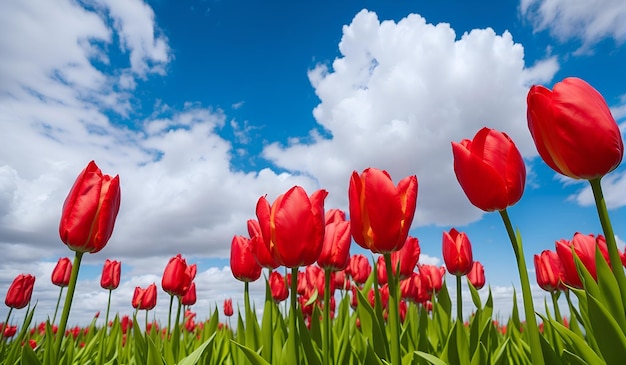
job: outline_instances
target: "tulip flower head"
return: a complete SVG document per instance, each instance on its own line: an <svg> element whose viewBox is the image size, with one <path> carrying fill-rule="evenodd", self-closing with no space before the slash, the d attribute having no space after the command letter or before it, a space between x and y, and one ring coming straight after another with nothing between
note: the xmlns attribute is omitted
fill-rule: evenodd
<svg viewBox="0 0 626 365"><path fill-rule="evenodd" d="M269 278L269 284L273 300L277 303L279 303L287 299L289 295L289 290L286 278L282 276L279 272L275 271L271 271Z"/></svg>
<svg viewBox="0 0 626 365"><path fill-rule="evenodd" d="M399 250L392 253L391 256L392 268L395 275L396 273L396 268L399 264L400 279L405 279L411 276L419 260L421 249L419 245L419 241L416 237L408 236L403 247Z"/></svg>
<svg viewBox="0 0 626 365"><path fill-rule="evenodd" d="M284 194L279 196L271 206L264 196L257 201L256 212L265 245L277 263L290 268L312 265L320 255L323 245L325 229L324 220L324 200L328 193L324 190L318 190L309 197L301 186L294 186Z"/></svg>
<svg viewBox="0 0 626 365"><path fill-rule="evenodd" d="M403 179L395 187L389 174L385 171L372 168L367 168L359 175L355 170L352 174L349 187L349 208L351 223L351 232L354 239L361 247L368 249L375 253L390 253L400 249L405 243L415 212L418 187L417 177L413 175Z"/></svg>
<svg viewBox="0 0 626 365"><path fill-rule="evenodd" d="M360 254L355 254L350 257L349 262L347 269L346 269L352 279L357 285L361 285L365 283L370 275L372 270L371 264L370 264L368 259L364 255Z"/></svg>
<svg viewBox="0 0 626 365"><path fill-rule="evenodd" d="M473 263L472 246L466 234L462 232L460 234L454 227L448 232L443 232L442 246L443 248L443 258L446 265L446 268L449 273L456 276L463 276L469 273L472 268Z"/></svg>
<svg viewBox="0 0 626 365"><path fill-rule="evenodd" d="M261 232L261 228L258 221L254 219L247 220L247 226L250 238L250 244L255 257L260 266L272 270L278 267L279 265L274 259L268 250L266 246Z"/></svg>
<svg viewBox="0 0 626 365"><path fill-rule="evenodd" d="M35 281L35 277L29 274L19 274L14 280L10 286L8 290L5 298L5 302L6 306L11 308L18 309L23 308L27 306L31 299L33 289Z"/></svg>
<svg viewBox="0 0 626 365"><path fill-rule="evenodd" d="M229 299L225 299L223 306L224 314L225 316L230 317L234 314L234 312L231 298L227 298Z"/></svg>
<svg viewBox="0 0 626 365"><path fill-rule="evenodd" d="M245 282L252 282L257 280L261 274L262 268L257 261L254 254L253 249L251 246L251 240L242 236L234 236L231 243L230 262L231 272L236 279Z"/></svg>
<svg viewBox="0 0 626 365"><path fill-rule="evenodd" d="M584 266L590 273L594 280L597 280L596 264L595 255L597 246L609 266L608 250L604 235L593 236L593 234L585 235L577 232L571 241L561 240L556 242L556 251L563 267L565 284L572 286L572 287L582 289L583 285L580 277L576 268L574 258L572 252L572 248Z"/></svg>
<svg viewBox="0 0 626 365"><path fill-rule="evenodd" d="M537 282L540 287L548 292L552 292L565 289L564 283L564 270L557 252L548 250L543 250L540 255L534 255L534 263Z"/></svg>
<svg viewBox="0 0 626 365"><path fill-rule="evenodd" d="M106 259L103 268L101 279L101 287L105 289L112 290L116 289L119 286L121 274L121 262L113 260Z"/></svg>
<svg viewBox="0 0 626 365"><path fill-rule="evenodd" d="M144 289L136 286L132 300L132 306L139 310L149 310L153 309L156 305L157 293L156 286L157 285L153 283Z"/></svg>
<svg viewBox="0 0 626 365"><path fill-rule="evenodd" d="M331 271L337 271L345 269L348 263L349 255L349 250L351 241L350 228L350 222L345 220L341 220L341 216L345 218L345 213L336 209L329 211L331 216L327 213L325 230L323 247L317 260L319 267L331 269Z"/></svg>
<svg viewBox="0 0 626 365"><path fill-rule="evenodd" d="M79 175L64 202L59 229L61 239L72 251L95 253L101 250L106 245L112 234L120 205L120 194L119 176L112 177L103 174L93 160L88 165Z"/></svg>
<svg viewBox="0 0 626 365"><path fill-rule="evenodd" d="M196 287L195 282L192 282L191 286L185 294L181 299L181 305L188 306L194 305L195 304L197 300L196 291Z"/></svg>
<svg viewBox="0 0 626 365"><path fill-rule="evenodd" d="M539 85L531 86L527 98L527 117L529 129L539 154L547 165L557 172L575 179L585 179L589 180L602 177L617 167L623 158L624 148L620 130L606 102L600 93L583 80L576 78L567 78L553 86L553 91Z"/></svg>
<svg viewBox="0 0 626 365"><path fill-rule="evenodd" d="M474 261L471 269L467 276L468 281L473 285L475 289L479 290L484 287L485 283L485 279L484 266L478 261Z"/></svg>
<svg viewBox="0 0 626 365"><path fill-rule="evenodd" d="M503 210L509 206L513 205L521 199L524 190L526 175L525 164L519 151L509 136L502 132L487 128L480 129L472 140L465 139L459 143L452 142L452 147L454 159L454 172L465 194L473 205L487 212Z"/></svg>
<svg viewBox="0 0 626 365"><path fill-rule="evenodd" d="M52 273L51 279L53 284L60 287L66 287L69 285L72 268L72 263L69 258L65 257L66 258L60 258L57 263Z"/></svg>
<svg viewBox="0 0 626 365"><path fill-rule="evenodd" d="M188 266L185 259L179 254L171 258L166 267L162 279L162 289L170 295L182 297L187 291L191 285L192 281L192 273L193 269Z"/></svg>

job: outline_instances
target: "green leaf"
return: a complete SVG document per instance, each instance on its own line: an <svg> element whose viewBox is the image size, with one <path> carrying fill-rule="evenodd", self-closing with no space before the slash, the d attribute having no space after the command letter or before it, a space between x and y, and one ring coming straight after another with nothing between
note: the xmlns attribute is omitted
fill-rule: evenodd
<svg viewBox="0 0 626 365"><path fill-rule="evenodd" d="M622 330L613 316L601 302L590 294L587 295L588 301L590 318L595 334L602 334L602 336L597 342L603 357L607 364L624 364L624 354L626 354L626 338Z"/></svg>
<svg viewBox="0 0 626 365"><path fill-rule="evenodd" d="M35 352L30 346L27 342L26 344L22 345L21 358L21 363L23 364L36 365L41 365L41 362L37 356Z"/></svg>
<svg viewBox="0 0 626 365"><path fill-rule="evenodd" d="M245 355L248 359L251 364L254 365L270 365L270 363L266 361L263 357L253 350L236 342L231 340L231 342L235 344ZM286 347L289 348L289 346Z"/></svg>
<svg viewBox="0 0 626 365"><path fill-rule="evenodd" d="M468 278L467 280L467 284L470 290L472 300L474 304L478 310L482 309L482 305L480 297L478 292L469 280Z"/></svg>
<svg viewBox="0 0 626 365"><path fill-rule="evenodd" d="M602 364L604 362L583 339L561 324L554 320L550 320L550 323L560 336L564 343L564 346L580 357L586 362L590 364ZM540 315L545 324L548 320L541 315Z"/></svg>
<svg viewBox="0 0 626 365"><path fill-rule="evenodd" d="M605 260L598 247L596 244L596 266L599 290L602 296L597 298L613 316L613 318L617 323L618 327L622 329L622 334L626 334L626 315L624 309L624 304L622 300L618 283L611 269Z"/></svg>
<svg viewBox="0 0 626 365"><path fill-rule="evenodd" d="M300 329L299 333L300 343L304 350L307 360L310 365L321 365L322 361L321 362L320 354L314 343L311 338L309 331L307 331L303 316L301 311L298 311L297 316L299 328Z"/></svg>
<svg viewBox="0 0 626 365"><path fill-rule="evenodd" d="M162 357L153 340L148 337L146 341L146 345L147 349L145 357L141 359L142 363L149 365L163 365L164 363ZM139 360L135 355L135 361Z"/></svg>
<svg viewBox="0 0 626 365"><path fill-rule="evenodd" d="M388 348L388 342L383 328L379 322L378 318L375 314L373 309L370 304L361 291L356 290L358 302L357 310L361 325L361 331L369 338L371 338L373 349L377 355L383 358L388 358L389 351Z"/></svg>
<svg viewBox="0 0 626 365"><path fill-rule="evenodd" d="M178 365L196 365L202 356L209 346L211 346L216 336L215 333L213 335L190 354L179 362Z"/></svg>
<svg viewBox="0 0 626 365"><path fill-rule="evenodd" d="M488 363L488 356L487 351L485 347L481 342L473 355L471 361L471 365L483 365Z"/></svg>
<svg viewBox="0 0 626 365"><path fill-rule="evenodd" d="M427 353L420 351L416 351L415 354L420 357L426 360L432 364L435 365L446 365L448 364L444 361L428 353Z"/></svg>

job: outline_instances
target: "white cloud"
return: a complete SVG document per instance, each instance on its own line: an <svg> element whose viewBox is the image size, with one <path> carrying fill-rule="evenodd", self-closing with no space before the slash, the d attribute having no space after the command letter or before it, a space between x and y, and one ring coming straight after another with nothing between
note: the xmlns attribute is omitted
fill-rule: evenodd
<svg viewBox="0 0 626 365"><path fill-rule="evenodd" d="M458 37L448 24L429 24L419 15L413 14L397 22L379 21L375 13L363 10L355 16L350 25L344 26L339 49L342 55L329 66L321 64L309 72L309 77L321 102L313 112L319 125L333 136L326 140L313 129L310 143L294 141L285 147L275 143L265 148L264 155L282 167L314 176L329 190L343 193L329 196L333 206L346 206L346 194L350 173L370 166L388 170L396 182L408 175L417 174L420 190L429 194L419 194L415 225L439 224L460 225L479 219L482 213L469 204L454 176L450 142L472 137L483 125L509 133L526 157L535 157L536 151L527 129L525 100L529 84L549 81L559 67L554 57L540 61L533 67L525 66L523 45L514 42L510 33L497 34L491 29L475 29Z"/></svg>
<svg viewBox="0 0 626 365"><path fill-rule="evenodd" d="M605 201L608 209L614 209L626 206L626 197L624 193L626 190L626 171L623 169L619 169L605 176L601 181L602 189ZM583 206L591 206L596 204L590 184L586 184L584 188L567 198L574 201Z"/></svg>
<svg viewBox="0 0 626 365"><path fill-rule="evenodd" d="M552 35L562 41L572 39L578 39L582 41L581 51L587 50L594 44L606 37L612 38L618 43L622 43L626 38L626 3L620 0L522 0L520 4L520 13L531 21L536 31L549 30Z"/></svg>

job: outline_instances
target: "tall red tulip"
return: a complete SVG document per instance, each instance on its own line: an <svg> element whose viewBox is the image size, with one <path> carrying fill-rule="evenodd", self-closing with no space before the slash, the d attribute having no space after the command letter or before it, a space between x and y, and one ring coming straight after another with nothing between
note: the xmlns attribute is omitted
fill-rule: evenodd
<svg viewBox="0 0 626 365"><path fill-rule="evenodd" d="M162 279L162 287L164 291L173 296L183 297L191 285L192 281L191 273L193 269L187 266L186 260L182 258L181 253L170 259L165 269Z"/></svg>
<svg viewBox="0 0 626 365"><path fill-rule="evenodd" d="M324 200L328 193L324 190L318 190L309 197L301 186L294 186L284 194L279 196L271 206L265 197L261 197L257 202L256 212L265 244L277 263L292 268L311 265L317 260L322 249L325 229L324 222Z"/></svg>
<svg viewBox="0 0 626 365"><path fill-rule="evenodd" d="M29 274L19 274L14 280L10 286L7 292L5 299L5 305L11 308L19 309L23 308L27 306L31 299L33 289L35 281L35 277Z"/></svg>
<svg viewBox="0 0 626 365"><path fill-rule="evenodd" d="M361 285L365 283L370 275L372 270L371 264L370 264L368 259L362 254L354 254L349 259L349 264L346 270L349 274L352 279L356 284Z"/></svg>
<svg viewBox="0 0 626 365"><path fill-rule="evenodd" d="M395 275L396 271L396 268L399 264L399 274L401 279L405 279L410 277L414 271L419 260L421 249L419 245L419 241L416 237L408 236L403 246L400 250L396 251L391 254L392 268Z"/></svg>
<svg viewBox="0 0 626 365"><path fill-rule="evenodd" d="M276 303L282 302L288 298L289 294L288 286L287 285L287 280L280 273L276 271L271 271L269 278L269 284L272 296L272 297Z"/></svg>
<svg viewBox="0 0 626 365"><path fill-rule="evenodd" d="M254 219L247 220L247 227L250 238L250 243L256 260L260 266L272 270L278 267L279 265L274 259L265 245L265 242L263 238L260 225L258 221Z"/></svg>
<svg viewBox="0 0 626 365"><path fill-rule="evenodd" d="M181 304L185 306L190 306L195 304L197 300L196 291L196 286L194 281L191 285L185 294L181 299Z"/></svg>
<svg viewBox="0 0 626 365"><path fill-rule="evenodd" d="M413 175L405 178L395 187L389 174L385 171L367 167L360 176L355 170L350 178L349 193L349 208L351 223L351 232L354 239L359 245L376 253L390 253L399 249L404 245L415 213L418 187L417 177Z"/></svg>
<svg viewBox="0 0 626 365"><path fill-rule="evenodd" d="M112 290L116 289L119 286L121 274L121 262L114 260L106 259L103 268L101 279L101 287L105 289Z"/></svg>
<svg viewBox="0 0 626 365"><path fill-rule="evenodd" d="M597 246L605 259L609 264L608 252L606 242L604 236L600 235L596 236L592 235L586 235L576 232L572 241L562 240L556 242L556 251L559 257L563 267L565 283L573 287L582 289L583 285L580 277L577 272L571 248L574 248L574 251L582 263L589 272L593 278L597 280L595 254Z"/></svg>
<svg viewBox="0 0 626 365"><path fill-rule="evenodd" d="M234 312L231 298L224 300L223 308L225 316L230 317L234 314Z"/></svg>
<svg viewBox="0 0 626 365"><path fill-rule="evenodd" d="M474 261L471 269L467 276L468 281L473 285L475 289L479 290L484 287L485 283L485 279L484 266L478 261Z"/></svg>
<svg viewBox="0 0 626 365"><path fill-rule="evenodd" d="M565 286L563 285L564 277L564 270L557 252L548 250L543 250L540 255L534 255L534 262L537 284L543 289L549 292L560 290L564 290ZM563 242L567 248L569 251L569 247L566 242Z"/></svg>
<svg viewBox="0 0 626 365"><path fill-rule="evenodd" d="M500 211L518 202L521 198L524 190L526 174L525 164L519 151L509 136L502 132L487 128L483 128L475 135L473 140L465 139L459 143L452 142L452 147L454 159L454 169L457 179L466 195L472 204L485 211Z"/></svg>
<svg viewBox="0 0 626 365"><path fill-rule="evenodd" d="M547 165L559 173L575 179L596 179L617 168L623 158L624 148L620 130L606 102L600 93L583 80L576 78L567 78L553 86L553 90L537 85L531 87L527 97L527 114L528 126L539 154Z"/></svg>
<svg viewBox="0 0 626 365"><path fill-rule="evenodd" d="M260 277L262 269L256 259L252 249L250 239L242 236L234 236L231 243L230 260L230 266L233 276L237 279L244 282L251 282L255 281Z"/></svg>
<svg viewBox="0 0 626 365"><path fill-rule="evenodd" d="M156 305L157 295L156 284L153 283L144 289L136 286L132 300L132 306L139 310L152 310Z"/></svg>
<svg viewBox="0 0 626 365"><path fill-rule="evenodd" d="M57 263L52 273L51 279L53 284L60 287L66 287L69 285L72 268L72 264L70 258L64 257L66 258L60 258Z"/></svg>
<svg viewBox="0 0 626 365"><path fill-rule="evenodd" d="M333 271L337 271L345 269L348 263L351 239L350 230L350 222L345 220L345 213L337 209L331 209L326 215L326 222L323 247L321 252L317 260L318 265L323 268L327 268ZM340 220L343 216L344 220Z"/></svg>
<svg viewBox="0 0 626 365"><path fill-rule="evenodd" d="M472 268L473 263L472 246L466 234L462 232L460 234L454 227L448 232L443 232L442 246L443 248L443 258L448 272L453 275L458 276L463 276L469 273Z"/></svg>
<svg viewBox="0 0 626 365"><path fill-rule="evenodd" d="M59 228L61 240L73 251L95 253L104 248L112 234L120 205L120 194L119 176L112 177L103 174L94 161L92 160L77 178L64 203Z"/></svg>

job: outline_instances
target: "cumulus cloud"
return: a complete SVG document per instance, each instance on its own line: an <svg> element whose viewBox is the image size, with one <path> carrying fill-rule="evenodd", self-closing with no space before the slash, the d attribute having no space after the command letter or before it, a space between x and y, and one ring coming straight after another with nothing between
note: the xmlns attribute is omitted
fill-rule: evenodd
<svg viewBox="0 0 626 365"><path fill-rule="evenodd" d="M344 29L339 48L341 55L330 64L320 64L309 72L309 78L321 102L313 111L321 130L311 130L309 142L295 141L286 146L275 143L265 147L264 155L278 165L291 171L315 176L323 187L342 193L328 196L333 205L346 207L346 192L350 173L354 170L360 171L369 166L388 170L395 182L408 175L416 174L419 182L418 208L413 225L443 224L462 225L479 219L482 213L468 203L453 173L450 142L472 137L483 126L502 130L512 137L525 157L532 158L537 154L527 129L525 97L531 83L549 81L559 67L555 58L547 58L530 67L525 64L523 45L514 42L511 33L496 34L492 29L476 29L458 36L448 24L429 24L421 15L411 14L398 22L380 21L375 13L363 9Z"/></svg>
<svg viewBox="0 0 626 365"><path fill-rule="evenodd" d="M582 43L581 51L587 50L591 46L604 38L612 38L618 43L622 43L626 38L626 3L620 0L596 0L592 1L582 0L521 0L520 5L520 13L531 21L536 31L549 30L552 35L561 41L566 41L570 39L579 39Z"/></svg>

